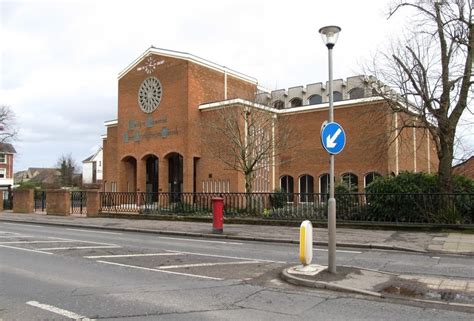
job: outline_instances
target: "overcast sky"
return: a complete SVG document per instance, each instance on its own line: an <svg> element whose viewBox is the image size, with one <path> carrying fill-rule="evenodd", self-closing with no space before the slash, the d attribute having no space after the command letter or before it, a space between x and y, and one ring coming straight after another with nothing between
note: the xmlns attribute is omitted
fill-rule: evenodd
<svg viewBox="0 0 474 321"><path fill-rule="evenodd" d="M94 152L101 144L100 135L105 134L104 121L117 118L117 74L150 46L188 52L256 78L260 84L270 89L284 88L327 80L327 51L318 33L320 27L330 24L340 25L342 31L334 52L334 78L342 78L361 73L363 62L369 60L376 50L384 47L391 36L399 32L405 17L387 20L388 0L329 1L278 1L243 0L233 1L200 0L162 1L86 1L16 1L0 0L1 21L0 40L0 104L9 105L16 114L20 137L14 144L17 151L14 171L35 167L53 167L60 155L71 153L78 163Z"/></svg>

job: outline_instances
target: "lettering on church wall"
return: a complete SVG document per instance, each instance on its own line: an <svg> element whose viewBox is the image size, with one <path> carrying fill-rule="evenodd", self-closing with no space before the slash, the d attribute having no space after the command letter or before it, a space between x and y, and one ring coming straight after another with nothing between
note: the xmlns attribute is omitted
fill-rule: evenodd
<svg viewBox="0 0 474 321"><path fill-rule="evenodd" d="M155 125L167 124L167 116L162 116L164 117L154 119L154 118L150 116L145 120L138 120L132 119L128 120L128 130L124 133L123 138L125 143L128 143L130 141L139 141L143 139L166 138L172 135L178 135L178 130L176 126L173 130L164 126L159 129L159 131L148 131L147 129L159 127ZM142 129L147 131L143 133Z"/></svg>

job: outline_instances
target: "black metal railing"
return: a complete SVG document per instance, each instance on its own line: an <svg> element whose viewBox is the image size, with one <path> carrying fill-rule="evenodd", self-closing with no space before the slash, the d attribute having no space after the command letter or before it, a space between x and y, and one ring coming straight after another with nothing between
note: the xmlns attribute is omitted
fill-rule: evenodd
<svg viewBox="0 0 474 321"><path fill-rule="evenodd" d="M87 212L87 193L84 191L71 191L71 214L86 214Z"/></svg>
<svg viewBox="0 0 474 321"><path fill-rule="evenodd" d="M224 200L224 217L254 217L259 218L293 220L309 219L323 221L327 220L327 194L309 193L162 193L106 192L101 194L101 211L112 213L163 214L173 214L207 216L212 216L212 198L221 196ZM350 194L336 194L337 216L337 221L369 221L378 222L474 224L474 194L374 194L352 193Z"/></svg>
<svg viewBox="0 0 474 321"><path fill-rule="evenodd" d="M35 190L34 195L34 208L35 212L42 212L46 211L46 192L44 191Z"/></svg>

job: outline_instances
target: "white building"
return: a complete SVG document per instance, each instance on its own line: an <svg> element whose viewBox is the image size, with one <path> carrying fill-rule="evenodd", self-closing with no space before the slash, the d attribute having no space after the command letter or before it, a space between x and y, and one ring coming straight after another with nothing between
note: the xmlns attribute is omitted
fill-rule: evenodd
<svg viewBox="0 0 474 321"><path fill-rule="evenodd" d="M98 151L89 157L82 161L83 165L82 174L82 184L92 184L101 183L103 178L103 151L101 146Z"/></svg>

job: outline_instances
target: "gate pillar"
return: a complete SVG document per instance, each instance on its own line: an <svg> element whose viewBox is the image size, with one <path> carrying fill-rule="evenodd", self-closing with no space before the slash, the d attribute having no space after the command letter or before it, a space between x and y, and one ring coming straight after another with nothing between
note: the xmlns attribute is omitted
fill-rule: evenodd
<svg viewBox="0 0 474 321"><path fill-rule="evenodd" d="M14 193L13 212L16 213L34 213L34 190L32 189L29 189L25 190L15 190Z"/></svg>
<svg viewBox="0 0 474 321"><path fill-rule="evenodd" d="M49 190L46 192L47 196L46 211L47 215L52 215L69 216L71 209L71 195L69 190L60 189L58 190Z"/></svg>
<svg viewBox="0 0 474 321"><path fill-rule="evenodd" d="M87 193L87 199L86 203L87 211L87 217L94 217L99 215L100 209L100 195L99 190L89 190L85 193Z"/></svg>

